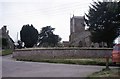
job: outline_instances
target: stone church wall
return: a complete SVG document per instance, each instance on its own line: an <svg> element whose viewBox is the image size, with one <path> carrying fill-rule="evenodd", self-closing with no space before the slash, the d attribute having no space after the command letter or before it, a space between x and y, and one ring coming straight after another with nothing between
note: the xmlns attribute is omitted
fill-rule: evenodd
<svg viewBox="0 0 120 79"><path fill-rule="evenodd" d="M110 49L106 48L108 49L103 48L99 49L101 48L39 48L33 49L33 48L31 49L23 49L15 50L13 53L13 58L19 59L22 60L22 59L25 60L23 59L27 60L31 60L46 59L62 59L60 58L65 59L66 59L70 58L68 59L75 58L102 58L111 57L112 51L112 49L108 48Z"/></svg>

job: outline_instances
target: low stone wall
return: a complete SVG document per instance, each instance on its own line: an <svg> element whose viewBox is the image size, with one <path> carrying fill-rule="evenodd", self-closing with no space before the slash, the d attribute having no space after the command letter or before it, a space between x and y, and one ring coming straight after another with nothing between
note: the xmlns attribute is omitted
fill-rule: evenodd
<svg viewBox="0 0 120 79"><path fill-rule="evenodd" d="M16 49L13 53L13 57L17 59L29 59L33 60L40 59L55 59L53 58L59 59L64 58L62 59L71 58L100 58L107 57L111 57L112 51L112 49L104 48L98 48L100 49L96 48L37 48L33 49L33 48L31 49L18 49L20 50Z"/></svg>

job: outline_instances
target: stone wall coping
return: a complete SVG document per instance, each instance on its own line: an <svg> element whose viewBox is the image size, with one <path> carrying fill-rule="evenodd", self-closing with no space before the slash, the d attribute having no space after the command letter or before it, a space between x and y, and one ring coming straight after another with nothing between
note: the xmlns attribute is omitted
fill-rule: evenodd
<svg viewBox="0 0 120 79"><path fill-rule="evenodd" d="M29 48L19 49L15 49L15 51L27 51L40 50L113 50L113 48L95 48L89 47L90 48L86 47L88 48L83 47L85 48L80 47L82 48L78 47L50 47L46 48L40 47L42 48Z"/></svg>

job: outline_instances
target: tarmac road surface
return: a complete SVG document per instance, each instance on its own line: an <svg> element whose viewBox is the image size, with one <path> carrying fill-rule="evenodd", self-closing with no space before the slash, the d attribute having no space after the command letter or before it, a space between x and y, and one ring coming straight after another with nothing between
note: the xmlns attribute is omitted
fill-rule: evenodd
<svg viewBox="0 0 120 79"><path fill-rule="evenodd" d="M10 57L12 56L10 55L6 56L3 56L2 59L2 77L86 77L91 74L98 71L102 70L102 69L106 67L104 66L98 66L82 65L78 65L64 64L60 64L48 63L32 62L16 61ZM1 59L1 55L0 57Z"/></svg>

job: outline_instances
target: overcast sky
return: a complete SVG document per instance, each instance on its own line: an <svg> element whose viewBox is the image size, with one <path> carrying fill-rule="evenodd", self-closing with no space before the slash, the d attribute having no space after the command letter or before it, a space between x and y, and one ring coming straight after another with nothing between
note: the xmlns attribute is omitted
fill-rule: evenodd
<svg viewBox="0 0 120 79"><path fill-rule="evenodd" d="M85 12L86 13L87 13L90 5L93 1L91 0L0 0L0 29L3 25L7 25L8 31L9 29L9 34L13 39L15 42L17 39L17 32L21 32L20 31L23 25L28 24L33 24L33 25L40 33L41 28L47 26L51 26L55 28L55 29L54 33L59 35L62 39L62 41L67 41L69 40L70 30L70 17L72 17L74 13L75 16L83 16ZM19 34L19 38L20 40L20 36ZM96 1L98 0L93 0Z"/></svg>

